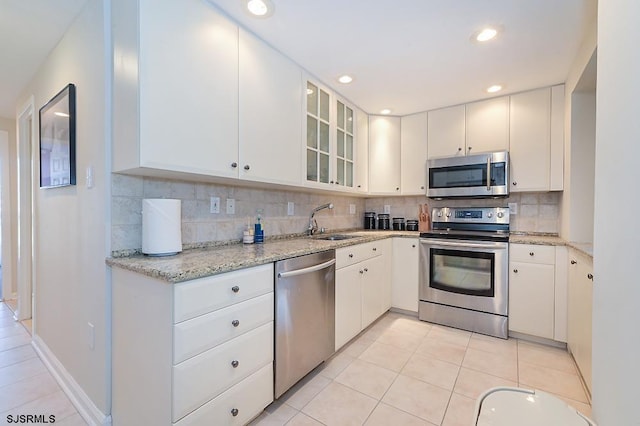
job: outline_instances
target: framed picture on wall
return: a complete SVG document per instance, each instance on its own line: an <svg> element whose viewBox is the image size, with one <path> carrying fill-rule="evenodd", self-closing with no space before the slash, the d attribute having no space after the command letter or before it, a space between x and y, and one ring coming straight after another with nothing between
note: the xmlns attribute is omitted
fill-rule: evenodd
<svg viewBox="0 0 640 426"><path fill-rule="evenodd" d="M40 180L40 188L51 188L72 185L76 185L76 145L76 90L75 85L69 84L57 94L45 105L39 111Z"/></svg>

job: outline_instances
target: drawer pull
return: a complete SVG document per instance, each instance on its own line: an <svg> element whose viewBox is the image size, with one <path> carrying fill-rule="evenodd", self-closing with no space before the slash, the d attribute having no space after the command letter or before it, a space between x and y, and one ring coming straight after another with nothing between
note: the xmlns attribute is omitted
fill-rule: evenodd
<svg viewBox="0 0 640 426"><path fill-rule="evenodd" d="M530 257L531 256L534 256L534 252L529 252Z"/></svg>
<svg viewBox="0 0 640 426"><path fill-rule="evenodd" d="M573 265L577 264L577 261L573 260L572 259L570 263Z"/></svg>
<svg viewBox="0 0 640 426"><path fill-rule="evenodd" d="M366 268L365 267L364 272L368 272L368 268Z"/></svg>
<svg viewBox="0 0 640 426"><path fill-rule="evenodd" d="M351 252L348 256L349 258L353 258L354 256Z"/></svg>
<svg viewBox="0 0 640 426"><path fill-rule="evenodd" d="M375 247L371 250L376 251L377 251L377 248Z"/></svg>
<svg viewBox="0 0 640 426"><path fill-rule="evenodd" d="M232 324L234 327L238 327L240 323L239 320L234 320L233 319Z"/></svg>
<svg viewBox="0 0 640 426"><path fill-rule="evenodd" d="M412 248L415 248L417 246L414 244L412 244Z"/></svg>
<svg viewBox="0 0 640 426"><path fill-rule="evenodd" d="M230 289L235 293L238 293L240 289L239 286L234 286Z"/></svg>
<svg viewBox="0 0 640 426"><path fill-rule="evenodd" d="M513 270L514 273L518 273L518 270L516 269Z"/></svg>
<svg viewBox="0 0 640 426"><path fill-rule="evenodd" d="M593 280L593 276L590 272L589 274L588 272L587 277L589 280Z"/></svg>
<svg viewBox="0 0 640 426"><path fill-rule="evenodd" d="M237 408L233 408L231 411L231 415L235 417L239 414L239 410Z"/></svg>
<svg viewBox="0 0 640 426"><path fill-rule="evenodd" d="M239 361L235 360L234 359L231 363L231 364L233 368L237 368L239 365Z"/></svg>
<svg viewBox="0 0 640 426"><path fill-rule="evenodd" d="M365 272L362 270L360 270L359 273L362 274Z"/></svg>
<svg viewBox="0 0 640 426"><path fill-rule="evenodd" d="M233 168L237 168L238 165L237 162L233 162L232 164L231 162L231 167Z"/></svg>

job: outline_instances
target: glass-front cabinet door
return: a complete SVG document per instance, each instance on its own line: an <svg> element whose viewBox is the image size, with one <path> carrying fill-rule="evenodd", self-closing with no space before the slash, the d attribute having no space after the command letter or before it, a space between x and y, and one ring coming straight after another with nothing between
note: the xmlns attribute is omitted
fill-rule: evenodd
<svg viewBox="0 0 640 426"><path fill-rule="evenodd" d="M305 138L306 150L306 183L328 184L349 189L354 189L356 138L355 128L356 128L354 109L342 100L337 99L333 93L310 81L306 81L306 134Z"/></svg>
<svg viewBox="0 0 640 426"><path fill-rule="evenodd" d="M307 118L306 147L307 165L306 169L307 181L323 183L330 183L330 158L331 154L330 145L330 125L332 124L330 120L330 94L311 82L307 82Z"/></svg>

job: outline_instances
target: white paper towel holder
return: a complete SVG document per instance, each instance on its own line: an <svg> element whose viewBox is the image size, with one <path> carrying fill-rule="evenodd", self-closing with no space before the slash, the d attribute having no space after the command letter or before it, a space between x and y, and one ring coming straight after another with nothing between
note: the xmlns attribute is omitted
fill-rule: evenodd
<svg viewBox="0 0 640 426"><path fill-rule="evenodd" d="M142 220L142 253L151 256L169 256L174 255L182 251L181 222L181 200L177 199L143 199Z"/></svg>

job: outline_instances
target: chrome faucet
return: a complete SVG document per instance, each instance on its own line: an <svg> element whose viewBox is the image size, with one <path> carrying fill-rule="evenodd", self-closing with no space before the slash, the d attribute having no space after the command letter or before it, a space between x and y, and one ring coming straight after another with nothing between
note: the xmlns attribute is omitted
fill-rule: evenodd
<svg viewBox="0 0 640 426"><path fill-rule="evenodd" d="M317 222L314 218L315 213L321 210L326 209L333 209L334 207L332 203L329 203L322 205L313 209L310 215L309 220L309 224L307 230L307 235L311 236L315 234L317 232L318 228Z"/></svg>

